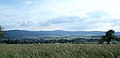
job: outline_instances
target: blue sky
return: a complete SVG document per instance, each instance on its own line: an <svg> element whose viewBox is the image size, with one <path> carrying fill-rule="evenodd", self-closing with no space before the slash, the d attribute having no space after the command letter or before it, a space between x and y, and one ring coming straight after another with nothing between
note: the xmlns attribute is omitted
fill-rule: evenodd
<svg viewBox="0 0 120 58"><path fill-rule="evenodd" d="M3 26L5 30L16 30L14 29L21 30L32 30L36 31L45 30L60 30L77 31L106 31L110 29L113 29L117 31L120 31L120 9L119 4L120 6L120 1L118 0L0 0L0 25L2 25Z"/></svg>

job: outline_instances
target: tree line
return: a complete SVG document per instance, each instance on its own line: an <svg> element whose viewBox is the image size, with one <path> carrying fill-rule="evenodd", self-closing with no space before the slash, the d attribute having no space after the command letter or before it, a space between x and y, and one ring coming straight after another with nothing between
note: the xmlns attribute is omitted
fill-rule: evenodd
<svg viewBox="0 0 120 58"><path fill-rule="evenodd" d="M54 44L55 43L72 43L76 44L83 43L83 44L89 42L97 42L99 40L97 39L84 39L83 41L83 38L78 38L70 40L65 39L53 40L47 40L39 39L41 40L33 39L27 39L15 40L9 39L5 40L1 40L1 43L12 44L39 44L50 43ZM82 39L82 40L81 41L81 39Z"/></svg>

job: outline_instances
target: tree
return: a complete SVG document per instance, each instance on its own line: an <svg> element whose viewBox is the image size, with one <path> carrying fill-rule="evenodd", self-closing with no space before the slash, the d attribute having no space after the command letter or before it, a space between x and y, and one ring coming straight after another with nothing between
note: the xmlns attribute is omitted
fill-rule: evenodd
<svg viewBox="0 0 120 58"><path fill-rule="evenodd" d="M0 26L0 38L3 38L5 36L2 26Z"/></svg>
<svg viewBox="0 0 120 58"><path fill-rule="evenodd" d="M115 34L115 31L113 30L108 30L106 33L106 35L102 37L103 38L98 41L100 42L98 43L103 44L104 41L108 42L106 43L109 44L111 43L109 42L113 39L119 41L119 38L113 34Z"/></svg>

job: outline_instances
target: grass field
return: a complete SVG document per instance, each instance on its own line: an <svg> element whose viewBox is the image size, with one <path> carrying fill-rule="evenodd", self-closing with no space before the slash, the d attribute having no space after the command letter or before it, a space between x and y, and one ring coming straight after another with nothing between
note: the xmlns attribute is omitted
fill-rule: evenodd
<svg viewBox="0 0 120 58"><path fill-rule="evenodd" d="M116 44L118 45L106 45L90 44L0 44L0 58L120 58L120 45Z"/></svg>

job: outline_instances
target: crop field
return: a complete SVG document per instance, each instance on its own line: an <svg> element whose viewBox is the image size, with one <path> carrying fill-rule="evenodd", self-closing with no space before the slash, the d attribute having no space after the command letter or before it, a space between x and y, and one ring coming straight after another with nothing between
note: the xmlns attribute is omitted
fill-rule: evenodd
<svg viewBox="0 0 120 58"><path fill-rule="evenodd" d="M97 44L0 44L0 58L120 58L120 45L118 44L103 45Z"/></svg>

